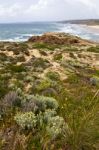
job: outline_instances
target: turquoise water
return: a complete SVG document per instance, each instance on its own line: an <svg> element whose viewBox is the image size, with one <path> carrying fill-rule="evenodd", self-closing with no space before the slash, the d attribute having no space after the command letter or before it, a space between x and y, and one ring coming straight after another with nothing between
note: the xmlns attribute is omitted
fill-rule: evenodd
<svg viewBox="0 0 99 150"><path fill-rule="evenodd" d="M53 22L35 22L33 23L18 23L10 24L12 23L8 24L0 24L0 41L25 41L30 37L34 35L40 35L46 32L64 32L79 36L83 38L95 41L99 41L99 33L92 32L83 27L79 25L65 24Z"/></svg>

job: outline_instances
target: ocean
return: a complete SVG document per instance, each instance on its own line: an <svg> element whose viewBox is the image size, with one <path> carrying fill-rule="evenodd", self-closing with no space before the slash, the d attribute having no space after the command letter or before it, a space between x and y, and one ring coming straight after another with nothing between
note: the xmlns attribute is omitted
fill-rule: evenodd
<svg viewBox="0 0 99 150"><path fill-rule="evenodd" d="M74 24L68 24L53 22L35 22L33 23L14 23L4 24L0 24L0 41L26 41L30 37L34 35L42 35L43 33L50 32L61 32L70 33L70 34L78 36L83 38L86 39L94 41L99 41L99 32L94 32L83 26Z"/></svg>

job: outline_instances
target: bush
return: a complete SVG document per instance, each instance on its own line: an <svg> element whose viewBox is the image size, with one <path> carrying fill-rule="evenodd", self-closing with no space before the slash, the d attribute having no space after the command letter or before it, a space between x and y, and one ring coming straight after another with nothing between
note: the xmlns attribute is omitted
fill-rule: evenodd
<svg viewBox="0 0 99 150"><path fill-rule="evenodd" d="M0 113L3 115L9 115L9 113L10 113L14 110L16 110L14 109L21 106L21 101L17 93L15 92L9 92L9 93L5 95L5 97L1 100L0 107Z"/></svg>
<svg viewBox="0 0 99 150"><path fill-rule="evenodd" d="M36 122L37 122L35 114L32 112L27 112L25 113L20 113L16 114L16 116L14 118L18 125L23 129L32 129L36 127Z"/></svg>
<svg viewBox="0 0 99 150"><path fill-rule="evenodd" d="M44 96L53 97L57 96L58 95L57 91L53 88L48 88L44 90L43 90L41 94Z"/></svg>
<svg viewBox="0 0 99 150"><path fill-rule="evenodd" d="M59 73L55 72L50 72L52 71L48 72L47 73L46 75L49 79L54 80L60 80L60 76Z"/></svg>
<svg viewBox="0 0 99 150"><path fill-rule="evenodd" d="M23 42L24 43L20 43L19 45L19 48L21 52L26 52L28 49L28 45L27 44Z"/></svg>
<svg viewBox="0 0 99 150"><path fill-rule="evenodd" d="M51 110L49 109L45 111L44 116L44 121L47 125L51 117L55 117L57 114L58 113L54 110Z"/></svg>
<svg viewBox="0 0 99 150"><path fill-rule="evenodd" d="M35 58L32 63L33 67L37 69L37 68L41 68L45 69L50 66L50 64L48 60L41 58Z"/></svg>
<svg viewBox="0 0 99 150"><path fill-rule="evenodd" d="M59 137L57 136L61 135L65 124L64 123L64 119L62 117L56 116L54 117L49 117L48 121L48 125L47 125L46 129L48 133L53 139Z"/></svg>
<svg viewBox="0 0 99 150"><path fill-rule="evenodd" d="M95 86L98 86L99 84L99 77L95 76L91 78L90 79L90 83Z"/></svg>
<svg viewBox="0 0 99 150"><path fill-rule="evenodd" d="M20 101L16 92L10 92L6 95L5 96L3 100L4 105L9 106L7 107L11 107L19 105Z"/></svg>
<svg viewBox="0 0 99 150"><path fill-rule="evenodd" d="M33 86L33 90L36 90L37 92L42 91L50 87L50 83L51 84L49 80L36 80Z"/></svg>
<svg viewBox="0 0 99 150"><path fill-rule="evenodd" d="M58 61L62 59L62 53L58 53L60 54L55 54L54 59L54 60Z"/></svg>
<svg viewBox="0 0 99 150"><path fill-rule="evenodd" d="M8 69L13 72L15 73L19 72L18 73L22 72L26 72L26 70L25 66L21 65L14 65L10 64L7 66L7 70Z"/></svg>
<svg viewBox="0 0 99 150"><path fill-rule="evenodd" d="M18 62L25 62L25 57L23 55L19 55L16 57L17 61Z"/></svg>
<svg viewBox="0 0 99 150"><path fill-rule="evenodd" d="M31 95L27 97L26 98L26 102L25 102L23 107L24 111L33 111L34 113L37 112L41 112L39 111L43 112L47 110L45 109L52 109L57 110L59 106L57 102L54 98L41 96L37 95L35 96Z"/></svg>
<svg viewBox="0 0 99 150"><path fill-rule="evenodd" d="M97 53L99 53L99 46L95 46L97 47L91 47L87 49L87 51Z"/></svg>
<svg viewBox="0 0 99 150"><path fill-rule="evenodd" d="M6 54L2 53L0 53L0 60L3 61L7 61L9 59Z"/></svg>
<svg viewBox="0 0 99 150"><path fill-rule="evenodd" d="M44 49L52 51L57 48L59 48L59 45L52 44L51 46L51 44L43 43L35 43L33 46L33 48L40 49Z"/></svg>

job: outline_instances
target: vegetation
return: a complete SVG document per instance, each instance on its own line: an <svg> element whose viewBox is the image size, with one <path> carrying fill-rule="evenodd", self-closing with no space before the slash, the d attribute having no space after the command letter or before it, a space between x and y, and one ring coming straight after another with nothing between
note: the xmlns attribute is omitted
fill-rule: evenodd
<svg viewBox="0 0 99 150"><path fill-rule="evenodd" d="M33 43L33 48L40 49L44 49L48 51L48 50L52 51L56 48L60 48L59 47L58 45L54 45L43 43L35 43L34 45Z"/></svg>
<svg viewBox="0 0 99 150"><path fill-rule="evenodd" d="M38 42L34 42L16 43L0 43L0 51L2 51L0 57L0 150L66 150L99 150L99 82L99 69L98 65L99 59L98 60L99 55L95 47L87 43L85 46L75 42L76 45L67 43L63 44L56 44L45 43ZM74 42L74 37L68 35L60 34L58 38L67 38L66 42L70 40L70 41ZM57 42L57 40L55 40L56 34L53 39ZM34 48L38 49L36 52Z"/></svg>
<svg viewBox="0 0 99 150"><path fill-rule="evenodd" d="M87 51L97 53L99 53L99 46L95 46L97 47L91 47L87 49Z"/></svg>

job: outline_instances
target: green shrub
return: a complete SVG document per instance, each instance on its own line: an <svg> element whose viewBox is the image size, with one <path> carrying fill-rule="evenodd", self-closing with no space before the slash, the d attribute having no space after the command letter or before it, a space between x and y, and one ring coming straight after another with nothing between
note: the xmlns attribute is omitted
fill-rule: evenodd
<svg viewBox="0 0 99 150"><path fill-rule="evenodd" d="M95 76L94 75L91 79L90 77L90 83L95 86L99 86L99 77Z"/></svg>
<svg viewBox="0 0 99 150"><path fill-rule="evenodd" d="M0 60L3 61L7 61L9 59L6 54L2 53L0 53Z"/></svg>
<svg viewBox="0 0 99 150"><path fill-rule="evenodd" d="M41 112L39 111L43 112L47 109L52 109L57 110L59 106L58 103L54 98L42 96L36 95L37 96L31 95L26 97L25 98L26 103L25 101L24 106L24 108L23 106L24 111L33 111L34 113L37 112Z"/></svg>
<svg viewBox="0 0 99 150"><path fill-rule="evenodd" d="M23 55L19 55L16 57L17 61L18 62L25 62L25 57Z"/></svg>
<svg viewBox="0 0 99 150"><path fill-rule="evenodd" d="M14 55L19 55L20 53L20 52L19 48L15 48L13 51Z"/></svg>
<svg viewBox="0 0 99 150"><path fill-rule="evenodd" d="M33 46L33 48L40 49L44 49L53 51L55 48L59 48L59 45L57 45L53 44L53 45L45 43L35 43Z"/></svg>
<svg viewBox="0 0 99 150"><path fill-rule="evenodd" d="M60 54L55 54L54 59L55 60L57 61L62 59L62 53L58 53Z"/></svg>
<svg viewBox="0 0 99 150"><path fill-rule="evenodd" d="M22 72L26 72L26 70L25 66L21 65L13 65L11 64L7 66L7 69L15 73L17 73L18 71L18 73Z"/></svg>
<svg viewBox="0 0 99 150"><path fill-rule="evenodd" d="M45 89L50 87L50 81L48 80L41 80L39 84L37 85L35 85L35 88L38 90L36 91L41 91Z"/></svg>
<svg viewBox="0 0 99 150"><path fill-rule="evenodd" d="M58 113L54 110L49 109L45 111L44 114L44 118L43 118L45 123L48 124L49 120L51 117L55 117L57 114Z"/></svg>
<svg viewBox="0 0 99 150"><path fill-rule="evenodd" d="M48 72L47 72L46 76L50 79L53 80L57 80L55 81L60 80L60 76L59 73L55 72L50 72L52 71Z"/></svg>
<svg viewBox="0 0 99 150"><path fill-rule="evenodd" d="M32 112L27 112L25 113L20 113L16 114L16 116L14 118L18 125L23 129L32 129L36 127L36 124L37 120L35 114Z"/></svg>
<svg viewBox="0 0 99 150"><path fill-rule="evenodd" d="M63 49L65 53L66 52L77 52L78 50L78 48L73 46L68 45L64 45Z"/></svg>
<svg viewBox="0 0 99 150"><path fill-rule="evenodd" d="M99 53L99 46L95 46L97 47L91 47L87 49L87 51L97 53Z"/></svg>
<svg viewBox="0 0 99 150"><path fill-rule="evenodd" d="M19 46L19 50L22 52L26 52L28 49L28 45L27 44L23 42L24 43L21 43L17 46Z"/></svg>
<svg viewBox="0 0 99 150"><path fill-rule="evenodd" d="M48 121L48 125L47 125L46 129L48 133L51 137L53 139L57 137L58 136L62 136L62 132L65 124L64 123L64 119L62 117L56 116L54 117L49 117Z"/></svg>
<svg viewBox="0 0 99 150"><path fill-rule="evenodd" d="M43 96L54 97L56 97L58 95L57 91L53 88L46 88L48 89L44 89L41 93Z"/></svg>
<svg viewBox="0 0 99 150"><path fill-rule="evenodd" d="M37 69L37 68L41 68L45 69L50 66L50 64L48 60L41 58L35 58L33 61L32 66L33 64L33 67Z"/></svg>

